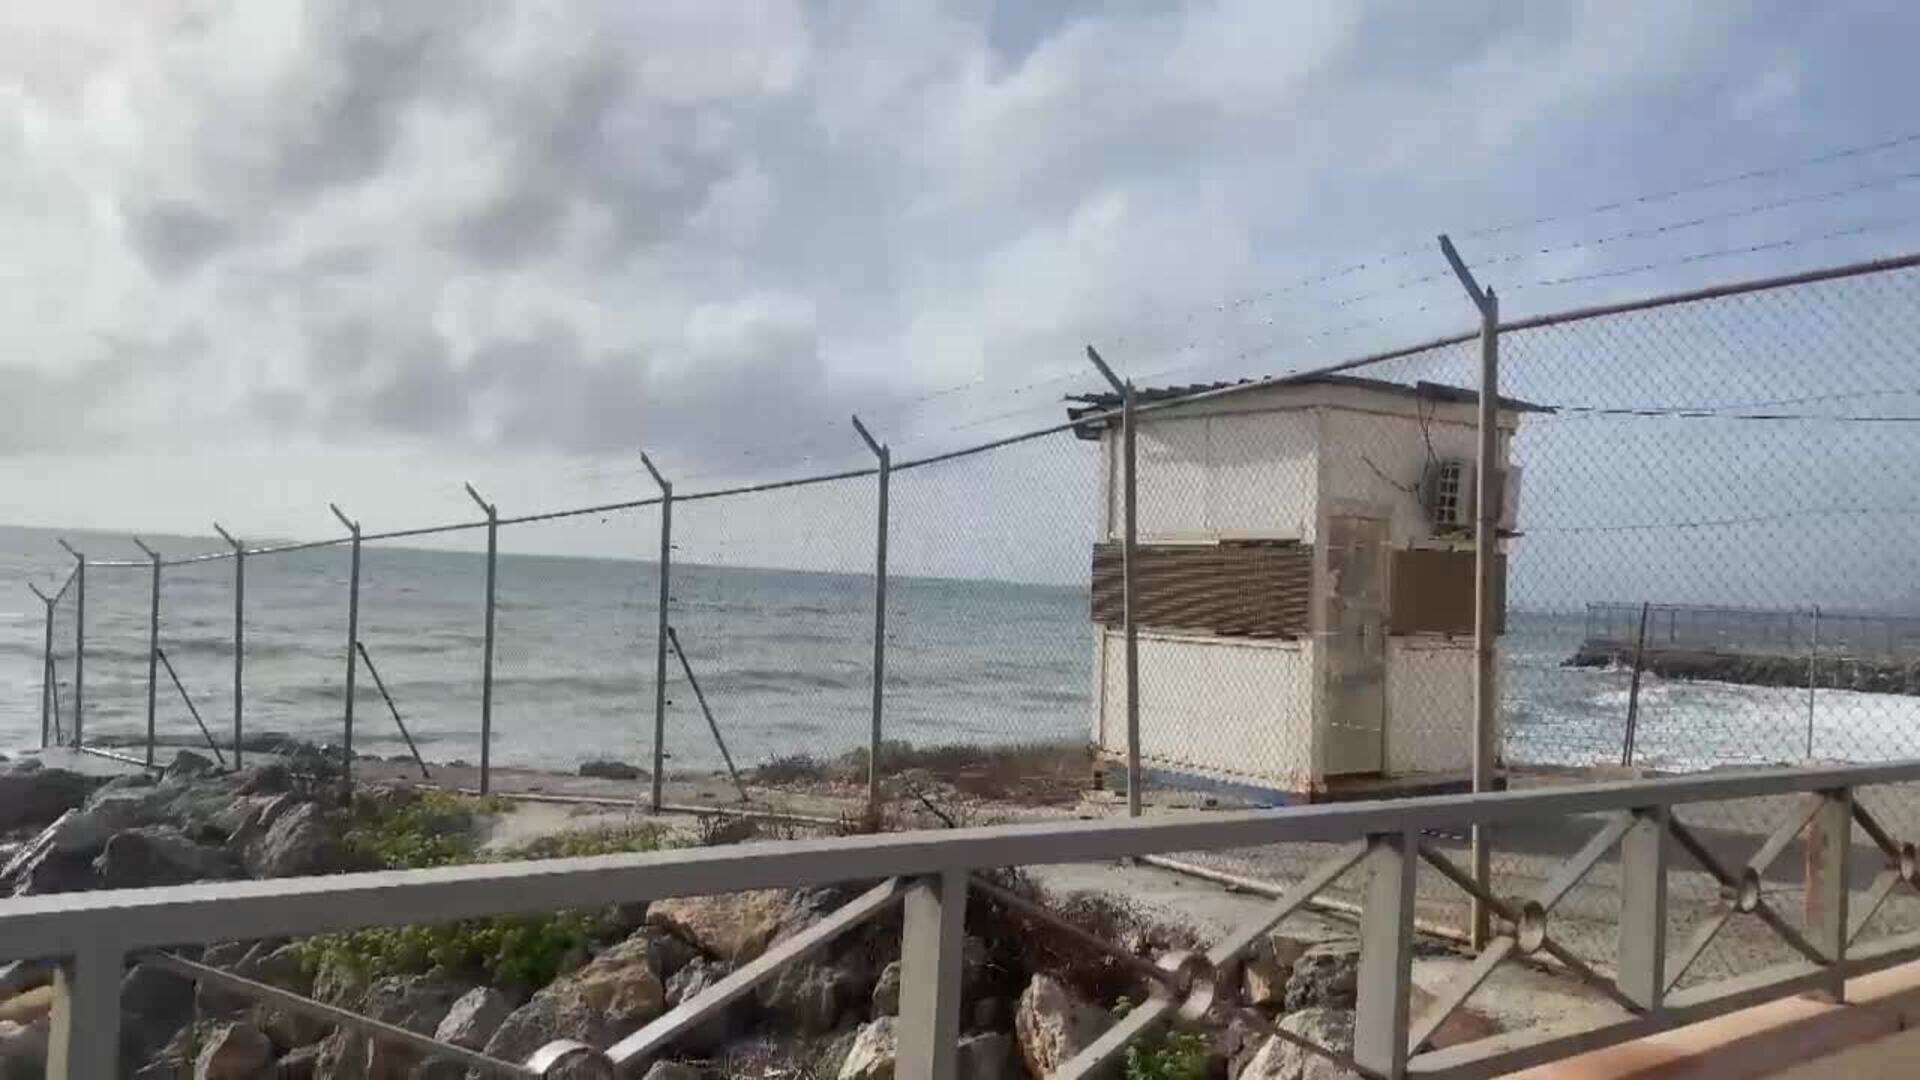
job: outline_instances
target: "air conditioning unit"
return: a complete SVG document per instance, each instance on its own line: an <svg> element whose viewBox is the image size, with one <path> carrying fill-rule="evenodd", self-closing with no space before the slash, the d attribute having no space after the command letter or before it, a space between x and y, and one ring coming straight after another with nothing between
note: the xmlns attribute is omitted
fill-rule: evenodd
<svg viewBox="0 0 1920 1080"><path fill-rule="evenodd" d="M1478 511L1477 470L1474 462L1467 459L1439 459L1426 470L1422 483L1421 500L1436 533L1445 534L1471 532L1475 525L1475 516ZM1504 472L1496 474L1500 510L1497 528L1505 532L1514 532L1517 522L1523 469L1518 466L1509 466Z"/></svg>

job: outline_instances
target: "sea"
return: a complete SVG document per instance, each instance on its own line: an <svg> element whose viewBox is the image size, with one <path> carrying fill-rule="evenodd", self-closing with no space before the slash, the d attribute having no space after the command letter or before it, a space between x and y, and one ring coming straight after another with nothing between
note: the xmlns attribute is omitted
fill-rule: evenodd
<svg viewBox="0 0 1920 1080"><path fill-rule="evenodd" d="M829 758L867 744L873 718L874 590L870 575L684 563L673 568L668 612L677 645L665 658L667 767L695 772L721 768L724 753L742 768L798 755ZM657 565L626 559L504 554L498 560L492 759L496 764L566 770L599 758L644 763L651 753L658 638ZM884 736L920 744L1085 740L1092 710L1094 636L1085 586L898 576L888 582ZM362 556L352 742L356 751L391 756L408 753L408 736L428 761L479 760L484 643L485 558L472 552L369 546ZM1666 680L1647 674L1638 692L1635 764L1672 771L1817 760L1871 761L1920 756L1920 697ZM350 564L346 548L325 548L246 560L243 726L249 741L277 733L337 746L345 736ZM1630 693L1629 671L1562 667L1584 634L1582 613L1512 611L1500 659L1505 757L1519 764L1586 766L1621 762ZM234 562L167 566L161 575L160 652L153 687L156 731L167 744L228 743L234 726ZM92 566L88 574L83 718L88 743L143 740L149 698L150 568ZM48 530L0 527L0 753L40 745L48 611L27 586L58 590L74 565ZM75 700L74 581L55 609L52 663L60 729L70 735ZM168 554L213 548L213 542L175 539Z"/></svg>

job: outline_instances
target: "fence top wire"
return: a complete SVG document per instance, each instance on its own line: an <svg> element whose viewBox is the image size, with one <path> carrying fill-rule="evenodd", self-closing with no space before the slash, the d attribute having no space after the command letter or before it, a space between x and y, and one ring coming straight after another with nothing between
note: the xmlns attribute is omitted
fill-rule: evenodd
<svg viewBox="0 0 1920 1080"><path fill-rule="evenodd" d="M1495 332L1508 333L1814 283L1920 267L1920 251L1902 255L1735 282L1499 322ZM1136 415L1307 381L1472 341L1484 331L1475 329L1299 371L1215 387L1137 404ZM948 451L892 463L891 471L903 471L978 454L1078 428L1119 419L1125 411L1119 407L1083 413L1066 421ZM685 503L878 475L878 467L865 467L829 473L674 495L671 501ZM215 551L160 560L162 566L216 561L247 555L277 554L352 544L355 537L341 536L327 539ZM497 518L496 526L506 526L643 508L664 503L667 497L653 497ZM362 534L360 542L407 538L482 529L490 524L485 519ZM152 567L152 559L85 560L86 566L113 568Z"/></svg>

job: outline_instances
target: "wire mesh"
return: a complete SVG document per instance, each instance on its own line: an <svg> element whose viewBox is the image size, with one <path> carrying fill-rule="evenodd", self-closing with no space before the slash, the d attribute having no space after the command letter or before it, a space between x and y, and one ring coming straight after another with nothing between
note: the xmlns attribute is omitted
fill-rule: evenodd
<svg viewBox="0 0 1920 1080"><path fill-rule="evenodd" d="M149 625L151 605L150 567L90 564L87 569L84 618L85 630L84 685L76 707L81 711L85 743L90 746L122 748L145 746Z"/></svg>
<svg viewBox="0 0 1920 1080"><path fill-rule="evenodd" d="M347 662L350 553L345 545L247 557L244 659L244 743L249 751L270 749L289 737L338 749L344 737L344 680Z"/></svg>
<svg viewBox="0 0 1920 1080"><path fill-rule="evenodd" d="M354 743L355 754L376 756L404 766L413 762L413 746L427 762L478 762L484 631L485 555L464 551L434 551L388 543L363 544L358 639L363 652L357 659Z"/></svg>
<svg viewBox="0 0 1920 1080"><path fill-rule="evenodd" d="M77 654L76 634L79 608L76 583L69 583L52 607L52 631L49 670L46 677L51 681L49 743L56 745L69 745L74 737L75 662Z"/></svg>
<svg viewBox="0 0 1920 1080"><path fill-rule="evenodd" d="M233 564L231 560L169 565L161 571L160 646L173 674L164 663L157 672L156 703L156 744L168 747L186 747L207 755L208 741L193 718L195 708L223 753L231 747L233 695ZM171 754L157 752L156 761L167 761ZM190 710L183 693L193 702Z"/></svg>

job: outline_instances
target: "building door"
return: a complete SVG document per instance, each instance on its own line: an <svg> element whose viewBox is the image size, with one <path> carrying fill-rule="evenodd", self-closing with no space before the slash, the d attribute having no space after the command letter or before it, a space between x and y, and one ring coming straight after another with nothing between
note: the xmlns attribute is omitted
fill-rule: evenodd
<svg viewBox="0 0 1920 1080"><path fill-rule="evenodd" d="M1388 526L1383 518L1336 514L1329 519L1327 566L1329 581L1325 596L1326 660L1325 773L1329 776L1381 772L1384 765Z"/></svg>

